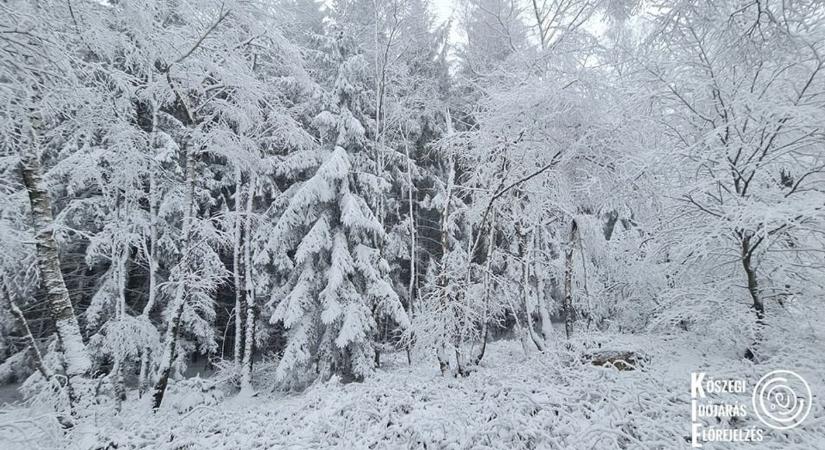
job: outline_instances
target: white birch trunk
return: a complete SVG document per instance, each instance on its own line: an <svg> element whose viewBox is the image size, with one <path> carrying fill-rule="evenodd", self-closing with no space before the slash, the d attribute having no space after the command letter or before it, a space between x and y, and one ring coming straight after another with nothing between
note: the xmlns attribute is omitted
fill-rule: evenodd
<svg viewBox="0 0 825 450"><path fill-rule="evenodd" d="M252 234L252 218L253 204L257 180L251 175L246 198L246 205L244 225L244 233L245 239L244 248L244 256L246 311L246 317L244 347L242 366L241 388L242 392L252 392L252 369L254 346L255 318L255 304L254 287L252 275L252 242L251 238Z"/></svg>
<svg viewBox="0 0 825 450"><path fill-rule="evenodd" d="M22 177L29 197L33 219L36 245L37 261L41 281L46 289L49 314L54 322L60 347L62 351L66 374L70 378L85 375L91 370L91 361L84 344L77 319L61 272L57 242L53 235L53 219L48 189L42 175L38 147L38 139L35 129L39 124L38 119L33 119L27 130L29 139L28 146L22 149Z"/></svg>
<svg viewBox="0 0 825 450"><path fill-rule="evenodd" d="M543 352L545 349L544 341L536 335L532 314L536 307L535 297L531 295L530 274L531 262L534 252L533 244L534 240L533 236L525 237L525 254L522 261L522 285L524 306L528 329L529 336L538 350ZM528 233L535 233L534 229Z"/></svg>
<svg viewBox="0 0 825 450"><path fill-rule="evenodd" d="M121 326L126 314L126 288L127 278L126 274L128 258L129 254L127 245L113 238L111 245L112 251L111 256L112 274L117 290L117 297L114 320L119 322L117 326ZM125 397L121 370L122 364L120 352L116 349L113 356L113 366L108 378L113 390L116 410L120 412L122 401ZM118 220L119 220L120 211L118 210Z"/></svg>
<svg viewBox="0 0 825 450"><path fill-rule="evenodd" d="M158 256L158 210L159 196L154 164L150 166L149 179L149 245L147 249L143 240L143 248L148 264L148 275L149 279L148 298L141 315L144 320L149 321L149 316L157 301L158 284L157 273L159 265ZM141 397L148 387L148 377L151 353L152 349L147 346L142 350L140 358L140 368L138 382L138 392ZM153 149L157 144L157 104L152 102L152 130L150 139Z"/></svg>
<svg viewBox="0 0 825 450"><path fill-rule="evenodd" d="M236 182L235 201L234 239L233 254L233 274L235 293L235 308L234 359L235 367L240 368L242 362L243 340L243 323L244 319L243 314L244 305L243 296L242 256L243 238L243 191L242 174L240 168L236 168L235 173Z"/></svg>
<svg viewBox="0 0 825 450"><path fill-rule="evenodd" d="M545 277L546 269L541 261L541 257L537 256L533 259L534 265L534 272L537 282L537 293L536 298L537 306L541 320L541 331L544 342L547 343L552 335L553 331L548 307L548 303L545 294ZM540 224L536 224L536 230L534 234L534 250L538 251L540 256L543 241L541 237L542 229Z"/></svg>
<svg viewBox="0 0 825 450"><path fill-rule="evenodd" d="M157 228L158 218L158 197L156 176L153 169L150 171L149 192L149 206L150 212L149 235L150 242L147 256L149 267L149 283L148 300L141 315L148 317L155 305L157 298L158 285L157 278L157 273L159 264L158 259L158 232Z"/></svg>

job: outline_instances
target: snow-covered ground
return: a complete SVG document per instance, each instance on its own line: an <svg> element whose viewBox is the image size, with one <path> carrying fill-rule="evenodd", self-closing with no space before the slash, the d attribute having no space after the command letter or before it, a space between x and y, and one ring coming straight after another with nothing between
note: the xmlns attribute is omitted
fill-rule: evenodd
<svg viewBox="0 0 825 450"><path fill-rule="evenodd" d="M251 398L211 388L211 381L191 379L176 388L160 412L151 415L145 403L128 401L117 418L98 413L64 436L46 413L35 408L8 410L0 420L0 439L10 442L2 448L147 448L170 449L311 448L455 448L572 448L576 449L689 448L691 423L690 372L703 371L717 378L740 377L755 382L763 374L800 360L788 353L758 365L724 352L707 352L716 344L711 337L698 342L688 334L679 335L588 335L538 354L525 355L518 341L491 342L481 367L466 378L442 377L432 361L419 361L408 367L404 353L385 356L383 368L364 383L319 382L300 393L286 394L263 391ZM800 427L784 432L767 430L762 443L722 444L705 443L703 448L824 448L825 418L821 356L816 355L791 366L808 380L814 395L812 412ZM640 370L625 371L594 366L580 356L590 351L612 349L641 352L650 358ZM741 422L724 424L736 429L761 425L752 413ZM750 404L750 390L730 400Z"/></svg>

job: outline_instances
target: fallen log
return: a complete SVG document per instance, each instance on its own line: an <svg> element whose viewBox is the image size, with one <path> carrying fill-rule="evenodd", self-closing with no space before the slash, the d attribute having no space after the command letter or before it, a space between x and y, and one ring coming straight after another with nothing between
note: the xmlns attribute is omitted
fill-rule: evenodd
<svg viewBox="0 0 825 450"><path fill-rule="evenodd" d="M605 350L583 356L587 359L589 359L594 366L613 367L621 371L625 371L636 370L648 360L647 356L631 351L619 351Z"/></svg>

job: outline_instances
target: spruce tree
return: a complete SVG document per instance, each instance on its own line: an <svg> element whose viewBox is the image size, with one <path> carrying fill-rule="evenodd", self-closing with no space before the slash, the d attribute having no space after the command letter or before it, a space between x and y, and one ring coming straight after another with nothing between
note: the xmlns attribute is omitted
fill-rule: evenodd
<svg viewBox="0 0 825 450"><path fill-rule="evenodd" d="M273 296L273 303L277 303L271 322L281 322L288 331L287 343L277 373L277 379L289 385L309 381L315 373L324 380L335 374L345 379L362 379L374 369L376 316L385 316L404 328L410 322L388 278L389 266L378 250L387 235L364 197L379 195L388 186L386 181L370 174L371 155L366 150L365 123L367 119L364 109L367 104L367 63L347 36L332 27L325 38L325 49L335 70L330 88L322 100L322 110L312 121L319 133L324 161L313 176L297 189L275 227L274 239L284 268L293 267L289 278Z"/></svg>

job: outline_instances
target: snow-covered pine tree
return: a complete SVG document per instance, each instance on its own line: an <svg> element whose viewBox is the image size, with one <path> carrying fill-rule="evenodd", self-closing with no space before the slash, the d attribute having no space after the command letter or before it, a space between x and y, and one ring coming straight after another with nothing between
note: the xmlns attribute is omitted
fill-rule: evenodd
<svg viewBox="0 0 825 450"><path fill-rule="evenodd" d="M382 249L382 255L390 265L390 277L408 312L412 316L420 270L427 263L427 253L418 251L419 241L415 221L419 189L432 182L433 172L429 146L442 134L444 127L443 112L445 108L447 65L445 57L447 49L447 25L438 26L423 0L390 0L382 2L371 0L336 0L331 9L333 19L342 26L349 36L355 36L369 70L369 119L364 121L371 157L371 173L390 182L390 189L377 196L365 198L388 234ZM393 347L397 339L379 319L381 348ZM422 259L420 266L414 259Z"/></svg>
<svg viewBox="0 0 825 450"><path fill-rule="evenodd" d="M368 68L363 57L357 53L351 40L332 25L324 42L334 71L330 91L325 95L323 109L312 121L320 136L326 159L314 175L297 189L275 227L273 238L285 267L294 267L286 283L273 294L272 303L277 305L270 322L281 322L288 331L287 343L276 374L277 379L287 385L300 385L317 376L324 380L335 374L346 379L362 379L373 371L374 365L374 334L376 330L375 316L386 316L401 327L408 326L409 320L387 277L388 265L378 250L386 234L365 199L369 195L377 195L386 188L386 181L369 174L370 155L367 151L364 127Z"/></svg>

